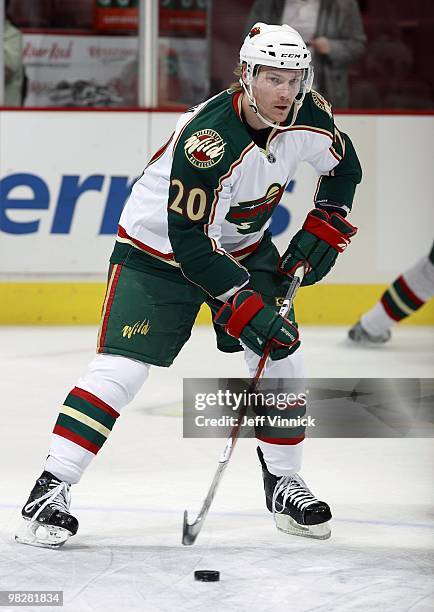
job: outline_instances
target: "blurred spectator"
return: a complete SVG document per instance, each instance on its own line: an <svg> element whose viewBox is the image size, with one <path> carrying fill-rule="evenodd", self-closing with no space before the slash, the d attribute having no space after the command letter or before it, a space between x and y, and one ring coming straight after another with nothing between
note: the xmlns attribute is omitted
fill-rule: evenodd
<svg viewBox="0 0 434 612"><path fill-rule="evenodd" d="M24 91L24 73L22 57L22 44L23 38L21 32L12 23L8 18L7 12L10 0L5 0L4 45L4 68L5 72L4 79L5 86L4 93L4 106L22 106Z"/></svg>
<svg viewBox="0 0 434 612"><path fill-rule="evenodd" d="M418 61L416 62L417 49L402 24L392 20L388 21L384 20L376 20L368 25L368 34L370 42L367 51L358 67L358 72L352 82L351 93L351 106L359 108L429 108L433 107L432 82L424 70L424 59L418 56ZM419 44L417 21L415 21L411 32Z"/></svg>
<svg viewBox="0 0 434 612"><path fill-rule="evenodd" d="M257 22L276 24L286 23L297 30L309 46L312 53L315 73L314 88L324 95L333 106L343 108L349 106L348 67L357 60L364 52L366 39L357 0L256 0L248 17L246 32Z"/></svg>
<svg viewBox="0 0 434 612"><path fill-rule="evenodd" d="M396 23L393 22L389 24L382 25L382 29L374 39L370 42L369 51L365 56L366 66L372 76L379 76L390 79L408 77L413 67L413 54L411 48L402 41L400 31Z"/></svg>

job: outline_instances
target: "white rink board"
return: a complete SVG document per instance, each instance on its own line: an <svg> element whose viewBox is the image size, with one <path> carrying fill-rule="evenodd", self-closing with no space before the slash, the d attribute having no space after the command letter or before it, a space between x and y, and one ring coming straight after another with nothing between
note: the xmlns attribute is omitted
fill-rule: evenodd
<svg viewBox="0 0 434 612"><path fill-rule="evenodd" d="M113 243L113 235L100 235L99 231L107 201L111 178L121 176L130 181L140 174L149 156L148 145L149 114L134 113L64 112L27 112L0 113L0 178L21 173L34 175L39 184L45 184L49 192L48 210L9 210L7 217L18 223L39 220L37 232L20 234L2 233L1 248L3 252L0 273L15 274L104 275ZM93 176L100 177L101 190L89 190L79 198L73 212L70 227L66 233L53 233L53 225L60 208L66 221L71 205L67 194L62 198L62 186L68 176L79 176L79 184ZM8 197L42 200L28 187L15 187Z"/></svg>
<svg viewBox="0 0 434 612"><path fill-rule="evenodd" d="M115 212L119 213L127 185L140 174L151 155L167 140L176 123L179 113L90 111L72 112L0 111L0 169L2 205L0 211L1 234L0 249L0 276L4 278L102 278L106 275L107 260L112 248L116 223ZM432 171L434 122L433 116L344 116L336 118L338 126L351 135L364 168L364 181L357 191L351 220L360 228L358 236L326 280L333 283L376 283L387 282L429 250L433 238L434 214L432 203L434 180ZM292 215L289 227L275 237L281 251L298 228L311 207L317 179L310 166L301 165L296 176L293 192L284 194L280 205ZM12 209L18 202L5 204L6 197L12 200L30 200L21 204L22 209ZM22 174L31 176L31 185L24 186L20 183ZM82 183L92 188L76 197ZM101 234L104 219L109 233ZM21 225L32 221L31 231Z"/></svg>
<svg viewBox="0 0 434 612"><path fill-rule="evenodd" d="M378 187L376 193L376 229L394 238L399 246L395 251L397 265L402 271L408 264L407 254L414 247L415 251L427 250L434 236L434 117L419 117L409 121L401 121L399 117L382 117L377 127L376 134L378 150L385 150L393 145L393 155L385 156L377 163L378 171ZM394 270L388 254L389 240L383 240L377 235L376 265L380 273L384 272L389 276ZM395 181L392 196L388 192L388 185L391 180Z"/></svg>

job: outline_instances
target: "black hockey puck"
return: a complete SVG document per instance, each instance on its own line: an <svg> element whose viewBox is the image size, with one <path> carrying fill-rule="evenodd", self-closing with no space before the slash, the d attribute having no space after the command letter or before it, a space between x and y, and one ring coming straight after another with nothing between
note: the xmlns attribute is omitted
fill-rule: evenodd
<svg viewBox="0 0 434 612"><path fill-rule="evenodd" d="M205 582L215 582L220 580L220 573L219 571L211 570L198 570L194 572L194 576L195 580Z"/></svg>

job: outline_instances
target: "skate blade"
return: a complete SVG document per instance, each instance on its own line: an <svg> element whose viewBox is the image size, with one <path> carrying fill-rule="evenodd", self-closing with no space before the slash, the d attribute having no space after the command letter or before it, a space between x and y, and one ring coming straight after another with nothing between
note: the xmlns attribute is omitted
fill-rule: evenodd
<svg viewBox="0 0 434 612"><path fill-rule="evenodd" d="M329 522L325 522L321 524L313 525L301 525L298 523L288 515L275 513L274 517L276 526L278 530L287 534L316 539L325 540L331 537L331 531Z"/></svg>
<svg viewBox="0 0 434 612"><path fill-rule="evenodd" d="M15 541L19 543L38 547L49 548L58 548L64 545L64 544L72 534L67 530L61 527L49 525L42 525L37 522L26 521L22 528L15 536Z"/></svg>

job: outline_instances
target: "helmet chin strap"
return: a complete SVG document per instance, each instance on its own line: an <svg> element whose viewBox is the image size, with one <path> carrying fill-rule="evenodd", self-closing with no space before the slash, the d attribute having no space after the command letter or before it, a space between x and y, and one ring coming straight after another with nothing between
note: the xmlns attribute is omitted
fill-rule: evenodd
<svg viewBox="0 0 434 612"><path fill-rule="evenodd" d="M293 125L296 119L299 110L303 103L304 95L301 100L294 99L294 110L292 119L290 124L283 126L277 123L273 122L260 114L255 98L253 94L251 81L248 84L248 88L242 78L240 78L240 83L249 100L249 105L252 110L257 116L264 124L277 130L283 130L287 129Z"/></svg>

